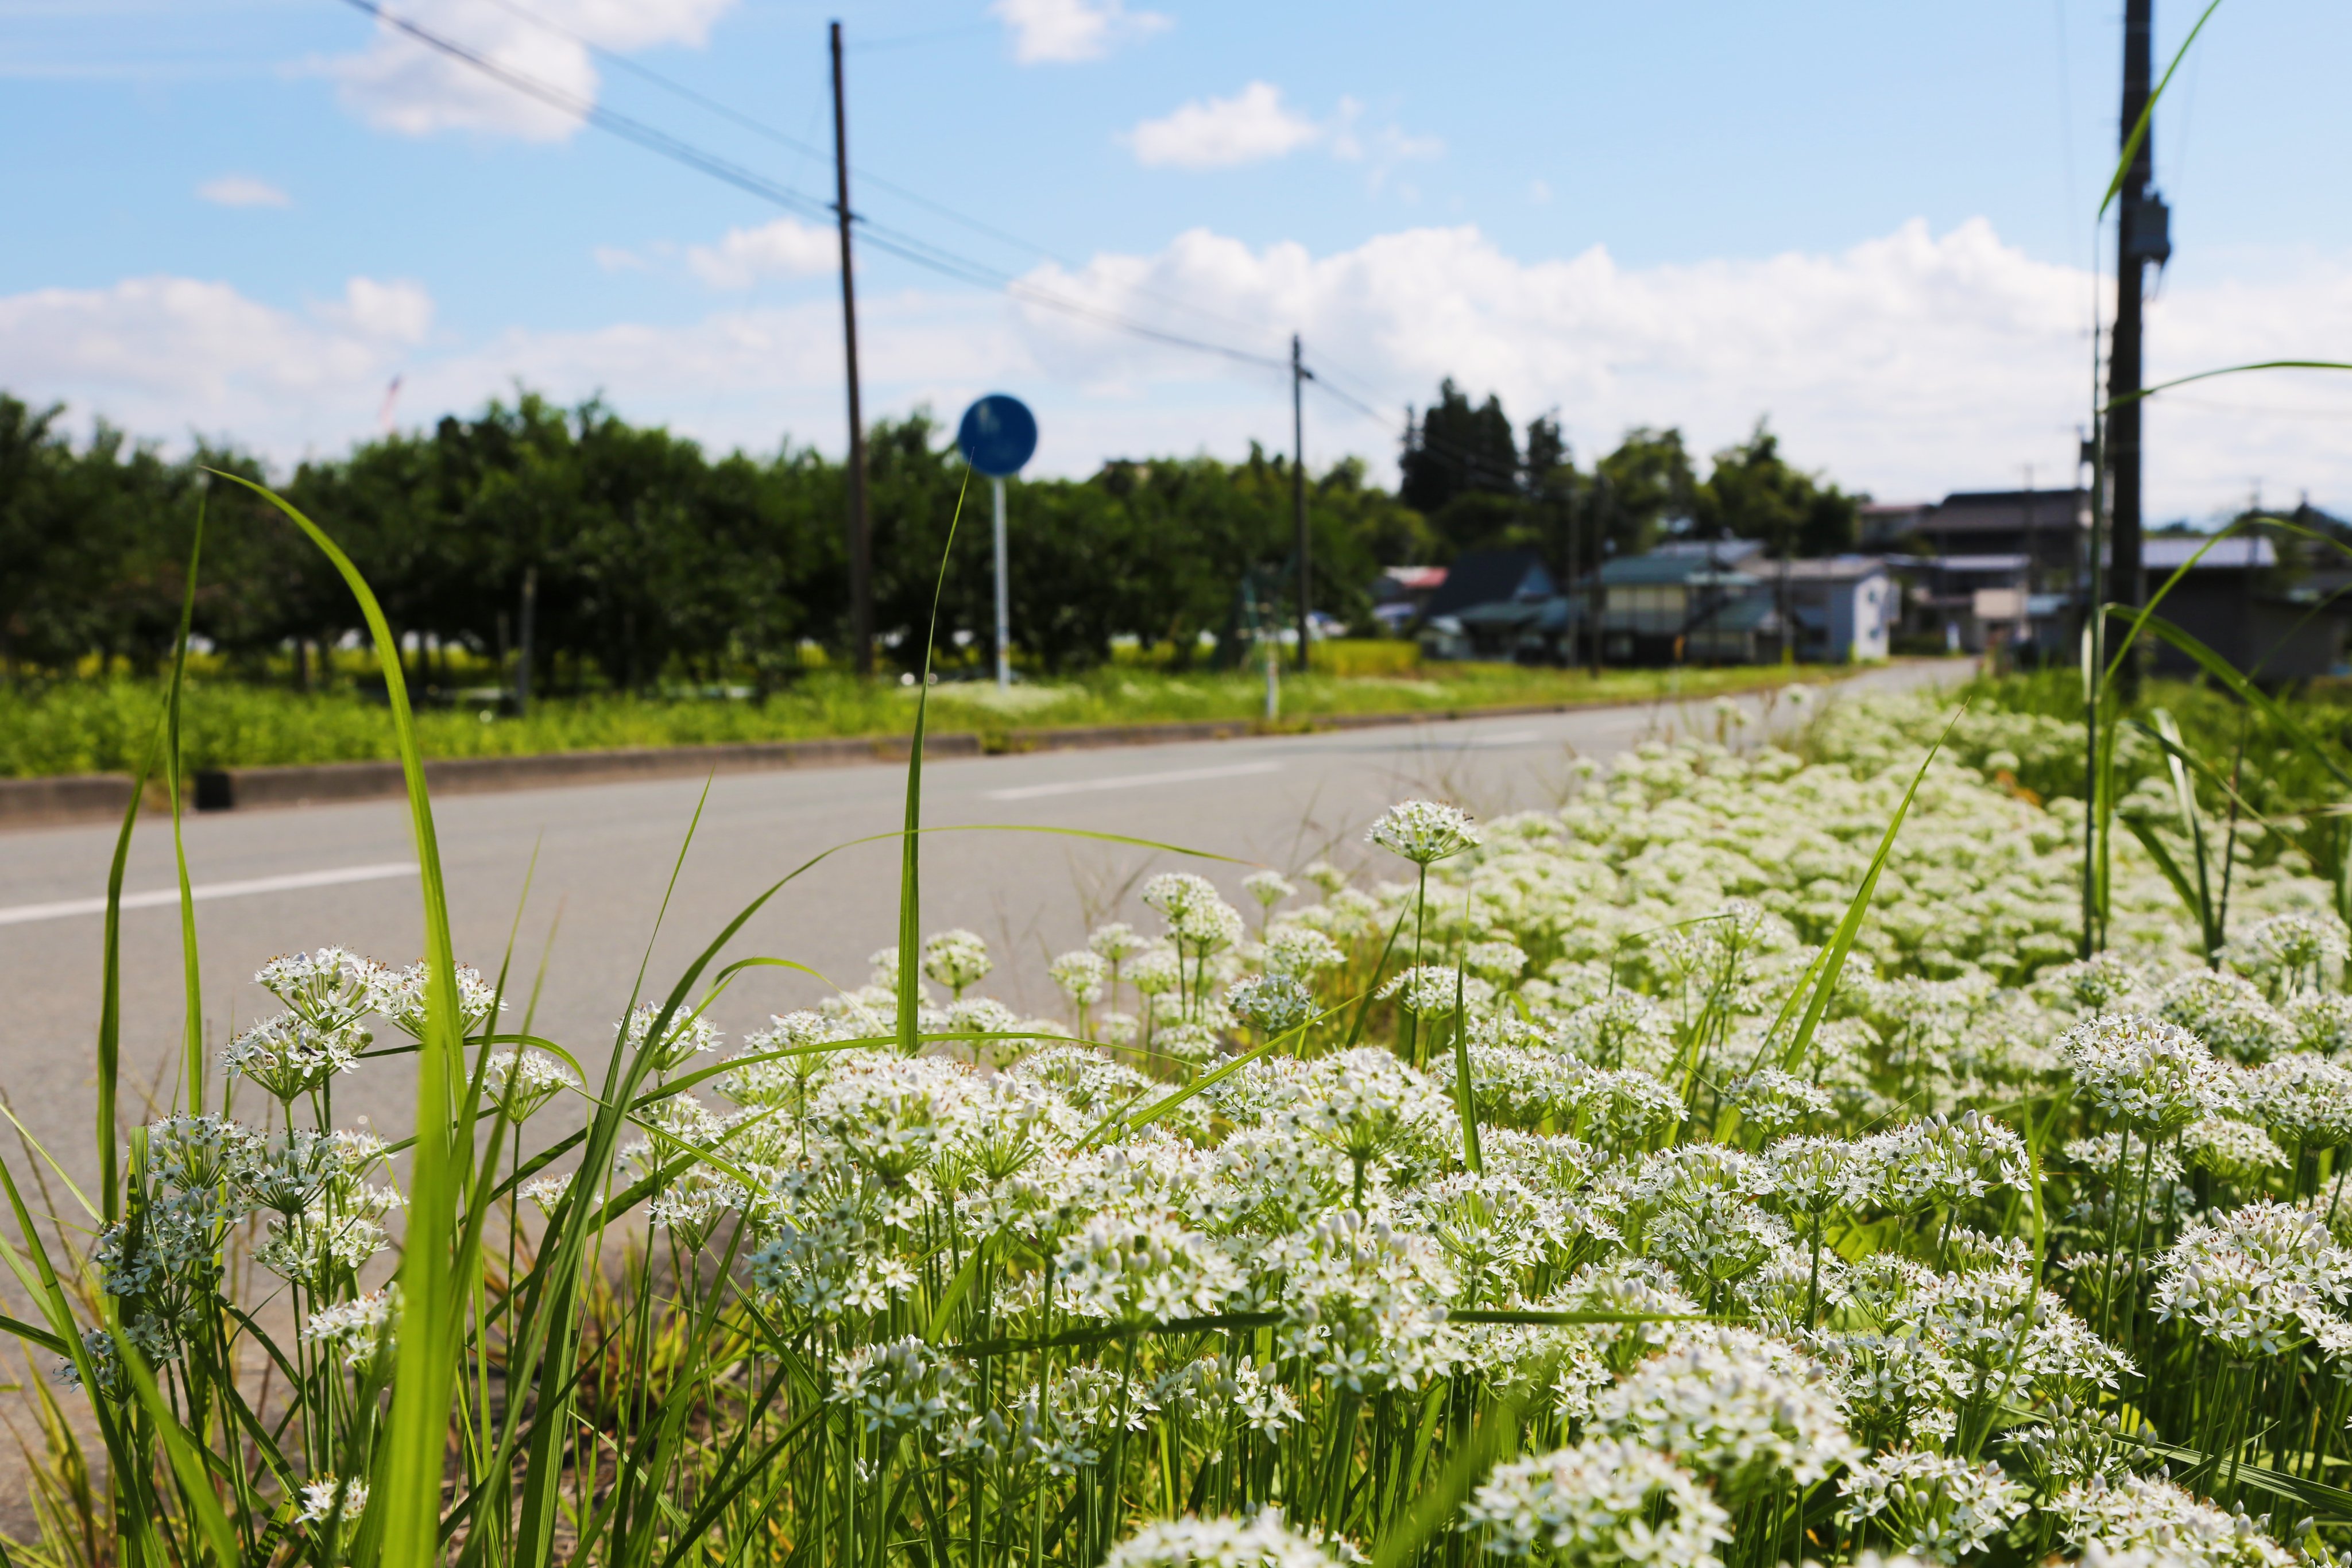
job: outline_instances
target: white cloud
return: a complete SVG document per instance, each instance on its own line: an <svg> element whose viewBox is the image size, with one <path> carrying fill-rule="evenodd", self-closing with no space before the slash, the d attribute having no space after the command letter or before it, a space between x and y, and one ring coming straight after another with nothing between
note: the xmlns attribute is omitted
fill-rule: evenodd
<svg viewBox="0 0 2352 1568"><path fill-rule="evenodd" d="M687 249L688 267L708 286L723 289L743 289L768 277L796 277L836 269L839 263L839 240L836 231L784 216L755 228L730 230L716 246L696 246Z"/></svg>
<svg viewBox="0 0 2352 1568"><path fill-rule="evenodd" d="M1343 96L1328 121L1319 121L1285 103L1276 86L1255 79L1232 98L1191 101L1163 118L1144 120L1121 137L1141 164L1199 170L1234 166L1283 157L1306 147L1322 146L1334 159L1368 165L1367 183L1374 191L1383 190L1391 171L1400 162L1442 157L1445 146L1440 138L1411 135L1393 123L1368 131L1360 129L1364 106Z"/></svg>
<svg viewBox="0 0 2352 1568"><path fill-rule="evenodd" d="M533 12L551 26L518 12L462 0L406 0L398 15L477 54L499 68L545 86L553 98L535 97L446 54L381 18L365 50L324 62L347 106L377 127L416 137L455 129L550 142L567 139L583 122L573 105L593 103L600 83L589 46L625 52L667 42L700 47L713 23L735 0L535 0Z"/></svg>
<svg viewBox="0 0 2352 1568"><path fill-rule="evenodd" d="M52 288L0 298L0 361L9 364L11 385L43 399L64 398L142 434L168 436L195 429L268 445L278 455L294 455L313 443L339 444L366 428L386 377L425 337L433 317L430 298L415 284L352 278L341 300L288 311L253 300L226 283L152 276L95 289Z"/></svg>
<svg viewBox="0 0 2352 1568"><path fill-rule="evenodd" d="M1126 137L1139 162L1146 165L1203 169L1231 166L1281 157L1326 137L1326 127L1286 106L1276 87L1260 80L1250 82L1234 98L1190 101L1164 118L1139 122Z"/></svg>
<svg viewBox="0 0 2352 1568"><path fill-rule="evenodd" d="M1022 64L1084 62L1102 57L1118 45L1171 26L1171 18L1150 11L1128 12L1122 0L994 0L989 13L1003 21L1013 35L1015 59Z"/></svg>
<svg viewBox="0 0 2352 1568"><path fill-rule="evenodd" d="M195 193L200 199L216 205L237 208L260 206L284 208L292 206L291 198L283 189L257 177L239 174L228 174L203 183L196 187Z"/></svg>
<svg viewBox="0 0 2352 1568"><path fill-rule="evenodd" d="M1344 389L1397 413L1449 374L1478 392L1496 389L1519 419L1556 404L1586 460L1634 423L1679 424L1702 453L1742 437L1759 414L1769 414L1793 458L1887 497L2011 483L2023 462L2051 479L2067 473L2088 392L2090 279L2079 271L2027 257L1979 219L1936 236L1920 221L1841 252L1626 269L1600 246L1562 260L1519 261L1469 227L1404 231L1321 258L1288 243L1254 251L1238 241L1195 230L1152 256L1102 256L1075 276L1046 269L1032 280L1108 310L1171 321L1160 298L1181 297L1226 319L1260 323L1257 335L1186 319L1183 329L1276 351L1295 327ZM2151 509L2163 515L2201 515L2243 497L2250 475L2265 474L2274 497L2298 486L2352 504L2352 453L2332 439L2326 413L2352 415L2352 380L2312 376L2221 385L2209 404L2157 399L2147 415ZM2352 342L2352 256L2251 282L2196 286L2176 276L2150 312L2151 379L2215 364L2309 354L2313 345ZM1164 405L1167 382L1227 373L1039 308L1024 308L1040 361L1058 380L1150 390ZM1390 457L1394 434L1326 401L1320 420L1335 445ZM2231 396L2309 416L2280 419L2221 407Z"/></svg>
<svg viewBox="0 0 2352 1568"><path fill-rule="evenodd" d="M1599 246L1563 259L1519 260L1471 227L1407 229L1328 256L1193 231L1152 256L1102 256L1076 273L1041 269L1029 282L1101 308L1280 357L1294 328L1327 380L1390 416L1378 422L1309 392L1309 461L1362 453L1388 471L1404 401L1426 401L1443 375L1500 395L1518 420L1557 405L1585 463L1634 423L1678 424L1701 454L1738 439L1767 413L1793 459L1888 499L2012 484L2022 463L2062 483L2087 398L2089 277L2024 255L1979 220L1937 235L1917 222L1843 251L1628 268ZM784 432L837 451L842 431L839 309L827 296L769 308L724 308L680 325L621 324L458 340L432 327L431 301L416 286L353 280L338 301L290 311L260 304L225 284L144 277L104 288L0 296L0 354L13 392L40 401L61 397L144 434L218 431L282 460L371 434L385 379L404 370L403 408L417 422L530 385L567 402L605 390L628 418L663 422L717 444L772 448ZM1086 473L1107 455L1245 451L1252 436L1287 443L1287 381L984 294L904 291L860 302L866 407L881 415L928 402L948 420L977 392L1010 387L1040 411L1042 472ZM2241 501L2257 476L2270 497L2352 507L2352 452L2336 435L2352 412L2352 378L2255 376L2159 396L2147 413L2151 516L2202 516ZM2265 358L2301 357L2352 340L2352 255L2200 285L2176 272L2150 309L2151 377ZM1201 316L1172 312L1163 296L1195 301Z"/></svg>

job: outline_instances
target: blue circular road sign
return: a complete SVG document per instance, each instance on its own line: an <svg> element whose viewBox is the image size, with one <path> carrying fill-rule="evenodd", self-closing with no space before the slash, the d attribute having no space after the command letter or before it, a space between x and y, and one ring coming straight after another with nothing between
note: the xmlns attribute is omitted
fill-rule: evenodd
<svg viewBox="0 0 2352 1568"><path fill-rule="evenodd" d="M990 393L977 400L965 413L959 425L958 444L969 464L981 474L995 479L1017 474L1034 453L1038 432L1034 415L1021 401L1006 393Z"/></svg>

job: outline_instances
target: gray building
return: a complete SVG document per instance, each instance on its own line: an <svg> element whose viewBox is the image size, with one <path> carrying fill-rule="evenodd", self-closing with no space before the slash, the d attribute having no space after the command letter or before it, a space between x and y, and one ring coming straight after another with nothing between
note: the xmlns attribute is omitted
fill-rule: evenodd
<svg viewBox="0 0 2352 1568"><path fill-rule="evenodd" d="M1771 587L1759 570L1761 547L1752 540L1683 541L1663 546L1646 554L1608 561L1598 573L1602 599L1600 626L1607 659L1615 664L1752 663L1778 656L1781 624Z"/></svg>

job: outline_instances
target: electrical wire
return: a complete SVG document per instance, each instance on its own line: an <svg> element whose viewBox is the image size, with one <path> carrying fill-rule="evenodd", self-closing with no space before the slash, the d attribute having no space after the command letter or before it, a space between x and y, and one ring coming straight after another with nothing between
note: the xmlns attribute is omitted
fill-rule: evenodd
<svg viewBox="0 0 2352 1568"><path fill-rule="evenodd" d="M568 39L590 52L596 59L673 95L758 136L808 157L829 161L832 152L746 113L599 43L582 33L512 0L489 0L490 4L519 19ZM971 231L1074 272L1083 270L1081 264L1032 240L961 212L853 162L851 172L862 184L872 185ZM1160 290L1138 287L1134 292L1200 317L1248 331L1256 325ZM880 48L978 28L943 30L850 47Z"/></svg>
<svg viewBox="0 0 2352 1568"><path fill-rule="evenodd" d="M527 73L501 64L415 21L389 11L376 0L344 0L348 4L426 46L517 90L618 137L796 213L832 220L836 204L769 178L643 121L564 91ZM1213 355L1262 368L1288 371L1289 361L1159 328L1112 310L1066 298L916 236L877 224L853 211L848 216L876 248L956 280L1005 293L1018 299L1164 345Z"/></svg>
<svg viewBox="0 0 2352 1568"><path fill-rule="evenodd" d="M762 198L807 215L829 220L835 208L831 203L761 175L639 120L560 89L529 74L505 66L385 8L375 0L346 0L347 4L376 18L380 22L531 99Z"/></svg>

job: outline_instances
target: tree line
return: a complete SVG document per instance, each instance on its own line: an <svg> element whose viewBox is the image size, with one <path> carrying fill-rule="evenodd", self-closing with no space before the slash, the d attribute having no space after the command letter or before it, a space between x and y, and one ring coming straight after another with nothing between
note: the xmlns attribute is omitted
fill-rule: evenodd
<svg viewBox="0 0 2352 1568"><path fill-rule="evenodd" d="M1555 414L1538 415L1526 424L1524 446L1496 395L1478 405L1450 378L1442 382L1436 401L1410 417L1400 456L1400 498L1426 519L1441 550L1520 546L1536 549L1560 580L1580 580L1612 557L1646 552L1666 537L1757 539L1775 554L1816 557L1853 550L1858 542L1859 506L1868 499L1790 464L1765 419L1759 419L1747 440L1714 453L1703 480L1679 428L1635 427L1587 470L1579 468Z"/></svg>
<svg viewBox="0 0 2352 1568"><path fill-rule="evenodd" d="M306 460L277 486L343 546L375 588L394 624L423 644L506 657L530 633L541 689L748 676L765 686L798 674L806 643L841 650L847 635L844 465L803 445L718 455L661 427L631 424L599 400L567 408L528 392L466 416L359 443L342 456ZM200 500L206 517L195 630L226 655L255 669L294 650L294 679L308 681L317 654L358 629L355 607L331 567L283 517L239 486L205 482L205 467L264 478L254 455L210 443L176 460L102 423L86 442L68 439L63 412L0 393L0 668L16 674L68 671L93 655L152 669L170 647ZM1815 551L1851 544L1854 499L1788 466L1764 427L1697 480L1678 431L1636 430L1588 472L1578 469L1553 419L1531 421L1523 450L1496 398L1476 407L1449 381L1408 432L1397 492L1372 484L1360 459L1346 459L1307 478L1314 601L1319 610L1369 625L1369 589L1382 566L1447 561L1463 549L1530 546L1563 574L1675 531L1715 529ZM1292 481L1286 459L1253 447L1249 457L1113 460L1087 478L1015 481L1011 497L1013 632L1025 655L1051 670L1101 661L1121 633L1189 664L1214 632L1229 651L1249 604L1295 593ZM949 544L966 471L946 431L922 411L869 430L868 483L877 623L888 657L912 667L945 557L938 653L948 661L986 646L992 624L992 579L983 497L970 496Z"/></svg>

